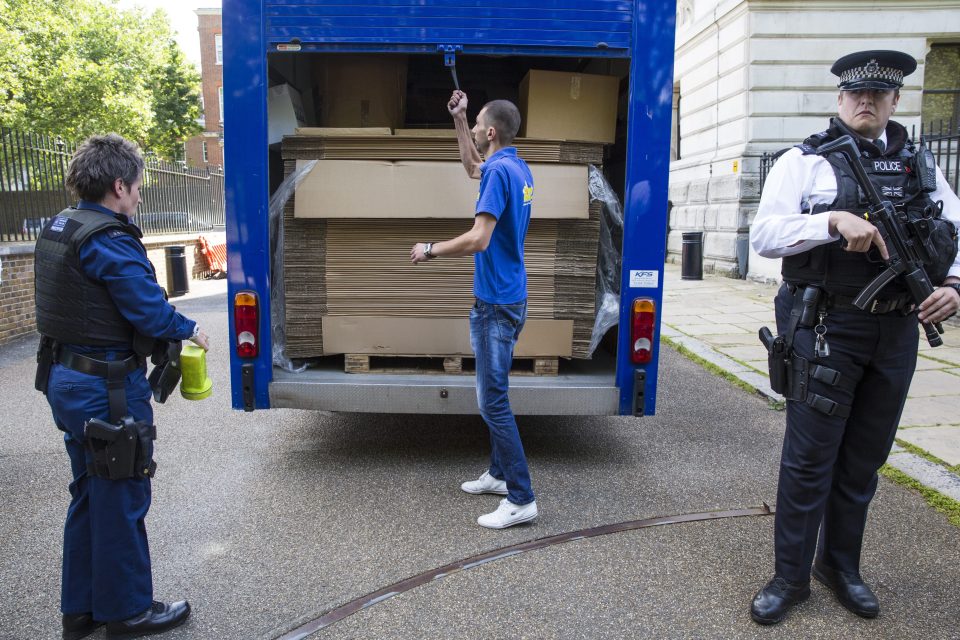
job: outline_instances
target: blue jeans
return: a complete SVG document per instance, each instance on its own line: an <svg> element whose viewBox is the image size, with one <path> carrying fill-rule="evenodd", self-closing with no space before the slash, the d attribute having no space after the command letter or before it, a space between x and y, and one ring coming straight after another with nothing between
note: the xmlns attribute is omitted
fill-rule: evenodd
<svg viewBox="0 0 960 640"><path fill-rule="evenodd" d="M490 431L491 447L491 460L489 471L494 478L505 480L508 490L508 499L513 504L524 505L534 501L528 467L515 418L510 407L508 395L509 377L514 347L526 320L527 310L526 301L514 304L501 305L491 304L477 299L470 313L471 343L476 360L477 394L479 410Z"/></svg>

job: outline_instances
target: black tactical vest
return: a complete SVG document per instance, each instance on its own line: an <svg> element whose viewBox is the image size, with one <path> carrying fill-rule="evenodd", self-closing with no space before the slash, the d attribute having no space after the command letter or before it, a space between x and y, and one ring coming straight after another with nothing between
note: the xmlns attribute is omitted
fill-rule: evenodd
<svg viewBox="0 0 960 640"><path fill-rule="evenodd" d="M38 332L61 343L105 347L132 343L135 331L133 326L122 316L104 285L87 277L83 272L79 260L79 249L93 234L106 229L115 229L139 239L141 235L138 227L99 211L67 208L44 225L35 248L35 290Z"/></svg>
<svg viewBox="0 0 960 640"><path fill-rule="evenodd" d="M862 152L859 160L881 198L890 201L900 213L911 219L922 218L925 210L935 206L927 193L923 191L913 165L915 146L908 140L905 128L895 122L889 122L887 129L888 144L886 152L882 153L872 144L861 139L837 119L833 119L831 129L806 139L799 147L805 155L815 153L818 146L845 135L850 135L857 140ZM844 251L842 241L838 240L795 255L784 257L782 263L782 276L786 282L794 284L816 284L830 292L854 297L885 268L875 247L866 253ZM818 205L806 214L840 210L860 214L869 210L869 203L839 154L832 154L825 159L832 165L837 182L837 197L830 205ZM906 288L898 279L885 287L883 297L888 298L906 292Z"/></svg>

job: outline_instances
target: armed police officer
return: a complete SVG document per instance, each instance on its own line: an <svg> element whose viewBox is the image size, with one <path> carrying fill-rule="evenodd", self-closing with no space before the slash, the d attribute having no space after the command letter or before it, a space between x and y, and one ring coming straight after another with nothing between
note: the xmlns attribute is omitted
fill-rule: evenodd
<svg viewBox="0 0 960 640"><path fill-rule="evenodd" d="M107 636L130 638L162 631L184 622L191 610L186 600L167 604L153 601L152 573L144 520L151 502L152 451L155 432L145 361L148 356L163 366L170 366L163 354L186 338L207 350L208 338L193 321L176 312L166 299L141 241L142 233L131 220L138 209L144 164L137 146L117 135L94 136L83 143L70 160L66 182L80 201L52 218L42 230L35 249L36 310L41 342L38 358L37 388L45 392L57 427L62 431L73 474L64 533L61 606L64 639L80 639L106 624Z"/></svg>
<svg viewBox="0 0 960 640"><path fill-rule="evenodd" d="M771 169L751 231L751 244L762 257L782 258L783 284L775 300L778 338L764 337L771 352L771 384L784 386L787 407L775 520L775 576L754 597L750 614L760 625L781 622L790 607L810 596L810 574L830 588L844 607L869 619L879 614L879 601L860 576L860 556L868 507L877 487L877 472L889 454L916 364L918 345L918 321L938 324L960 308L960 266L955 225L960 224L960 200L952 193L929 151L911 141L904 126L890 120L898 104L903 78L918 66L913 57L898 51L864 51L842 57L830 70L839 77L838 117L832 119L829 128L786 152ZM889 283L864 311L852 302L885 268L891 252L869 212L870 206L843 157L817 150L845 136L855 140L859 161L882 200L890 200L903 227L919 231L913 241L921 245L932 292L918 304L901 276Z"/></svg>

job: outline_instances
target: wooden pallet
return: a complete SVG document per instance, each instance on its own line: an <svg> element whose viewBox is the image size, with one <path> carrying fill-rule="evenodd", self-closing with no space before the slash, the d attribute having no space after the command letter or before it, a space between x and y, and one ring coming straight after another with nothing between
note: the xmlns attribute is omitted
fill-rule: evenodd
<svg viewBox="0 0 960 640"><path fill-rule="evenodd" d="M475 358L459 356L436 356L432 357L391 355L387 356L374 356L363 354L346 354L344 358L344 369L345 373L456 375L475 375ZM524 358L514 357L510 375L553 376L558 375L559 357L536 357Z"/></svg>

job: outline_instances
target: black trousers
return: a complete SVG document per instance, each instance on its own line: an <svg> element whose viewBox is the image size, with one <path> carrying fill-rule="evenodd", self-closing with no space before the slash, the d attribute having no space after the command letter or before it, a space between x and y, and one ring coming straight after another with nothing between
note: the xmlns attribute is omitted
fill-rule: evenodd
<svg viewBox="0 0 960 640"><path fill-rule="evenodd" d="M838 370L847 379L856 383L853 393L810 379L809 390L852 408L848 418L829 416L801 402L787 401L786 428L781 459L775 519L776 573L792 582L808 581L815 551L821 560L834 569L857 573L868 507L877 487L877 471L886 460L892 446L916 364L919 336L916 315L903 316L898 313L875 315L855 310L828 310L824 323L830 355L822 359L814 358L814 328L798 328L794 340L794 351L813 362ZM778 329L785 332L794 296L783 286L775 301Z"/></svg>

